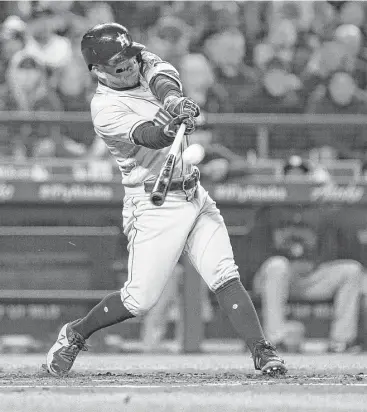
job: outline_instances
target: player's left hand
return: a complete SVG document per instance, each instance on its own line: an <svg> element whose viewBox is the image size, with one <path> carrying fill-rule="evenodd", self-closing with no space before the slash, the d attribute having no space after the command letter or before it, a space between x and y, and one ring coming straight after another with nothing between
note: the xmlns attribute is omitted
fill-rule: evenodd
<svg viewBox="0 0 367 412"><path fill-rule="evenodd" d="M183 114L187 114L193 117L198 117L200 114L200 108L191 98L187 97L168 96L164 102L164 109L168 111L173 117Z"/></svg>
<svg viewBox="0 0 367 412"><path fill-rule="evenodd" d="M186 125L185 134L190 135L188 134L192 134L195 130L196 125L195 124L195 119L189 115L187 114L183 114L176 117L169 122L164 128L164 133L168 136L174 138L176 135L180 125L183 123Z"/></svg>

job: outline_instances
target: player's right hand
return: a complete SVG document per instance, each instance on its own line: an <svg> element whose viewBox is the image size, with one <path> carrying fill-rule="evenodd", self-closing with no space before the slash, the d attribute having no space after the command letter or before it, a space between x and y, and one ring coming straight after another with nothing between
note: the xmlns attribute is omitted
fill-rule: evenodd
<svg viewBox="0 0 367 412"><path fill-rule="evenodd" d="M193 117L198 117L200 114L200 109L199 105L190 98L186 97L168 96L164 102L164 109L168 111L173 117L183 114L188 114Z"/></svg>
<svg viewBox="0 0 367 412"><path fill-rule="evenodd" d="M183 122L186 126L186 129L185 134L192 134L195 130L196 126L194 118L188 114L183 114L178 116L173 119L164 127L163 131L166 136L173 138L175 137L180 126Z"/></svg>

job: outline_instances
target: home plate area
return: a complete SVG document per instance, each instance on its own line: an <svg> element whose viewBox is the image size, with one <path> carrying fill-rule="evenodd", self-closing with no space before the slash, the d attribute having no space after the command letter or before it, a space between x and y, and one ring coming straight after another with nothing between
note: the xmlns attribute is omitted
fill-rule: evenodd
<svg viewBox="0 0 367 412"><path fill-rule="evenodd" d="M252 360L246 355L208 354L188 355L144 355L138 354L112 355L80 354L70 375L64 378L54 378L41 368L45 356L35 355L0 355L0 383L1 411L53 412L70 411L76 412L151 411L209 412L294 411L346 411L365 411L367 402L367 353L356 355L284 355L289 371L287 375L275 378L261 375L253 370Z"/></svg>

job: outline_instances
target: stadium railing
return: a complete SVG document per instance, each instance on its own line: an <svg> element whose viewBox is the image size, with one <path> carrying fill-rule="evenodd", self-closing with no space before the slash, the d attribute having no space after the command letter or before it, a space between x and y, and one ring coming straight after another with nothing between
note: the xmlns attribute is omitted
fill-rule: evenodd
<svg viewBox="0 0 367 412"><path fill-rule="evenodd" d="M357 114L348 114L344 115L334 114L258 114L206 113L204 122L207 127L225 127L228 132L233 127L242 127L244 132L255 131L255 148L259 158L265 158L269 157L270 151L270 143L274 140L284 140L289 147L298 141L307 140L307 133L303 132L320 126L319 133L319 141L322 146L323 139L323 127L330 128L335 128L336 131L342 127L357 127L365 128L367 125L367 120L365 116ZM91 117L89 112L50 112L4 111L0 111L0 124L40 123L52 125L59 124L82 124L91 125ZM347 144L365 145L364 132L360 138L354 138L357 142L344 142ZM223 139L230 144L232 138L224 134ZM245 143L246 133L241 134L241 142ZM298 130L302 133L294 132Z"/></svg>

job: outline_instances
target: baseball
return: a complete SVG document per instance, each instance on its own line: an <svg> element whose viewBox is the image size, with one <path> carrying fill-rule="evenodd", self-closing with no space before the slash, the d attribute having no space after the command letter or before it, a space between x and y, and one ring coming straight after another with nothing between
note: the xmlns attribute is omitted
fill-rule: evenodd
<svg viewBox="0 0 367 412"><path fill-rule="evenodd" d="M205 155L205 151L204 147L199 144L192 144L184 151L182 156L184 161L184 162L195 165L201 162L203 159Z"/></svg>

